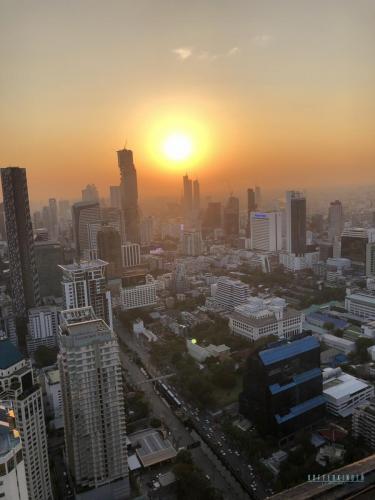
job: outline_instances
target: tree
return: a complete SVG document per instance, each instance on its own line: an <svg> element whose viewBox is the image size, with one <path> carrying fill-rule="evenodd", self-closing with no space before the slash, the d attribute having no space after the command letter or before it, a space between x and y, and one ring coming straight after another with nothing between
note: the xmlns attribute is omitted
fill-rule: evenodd
<svg viewBox="0 0 375 500"><path fill-rule="evenodd" d="M335 326L333 322L329 322L329 321L324 323L323 328L329 331L330 331L334 330Z"/></svg>
<svg viewBox="0 0 375 500"><path fill-rule="evenodd" d="M152 418L150 421L150 425L155 428L161 427L162 423L160 419L156 418Z"/></svg>
<svg viewBox="0 0 375 500"><path fill-rule="evenodd" d="M363 363L369 361L369 355L367 351L368 347L374 345L374 341L373 340L368 338L361 337L356 340L356 343L357 355L361 363Z"/></svg>

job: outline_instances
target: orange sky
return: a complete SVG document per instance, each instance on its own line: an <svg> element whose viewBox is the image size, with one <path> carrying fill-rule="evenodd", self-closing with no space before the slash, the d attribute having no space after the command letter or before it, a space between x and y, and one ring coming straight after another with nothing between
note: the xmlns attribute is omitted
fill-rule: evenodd
<svg viewBox="0 0 375 500"><path fill-rule="evenodd" d="M3 75L0 80L0 137L1 165L19 165L27 168L31 198L39 201L51 196L77 198L85 184L94 182L105 197L109 186L119 182L115 151L124 145L133 150L139 177L141 199L158 194L180 196L181 176L185 171L199 177L205 193L237 192L256 183L264 188L375 183L375 36L373 28L375 4L372 0L282 0L258 1L242 0L191 0L188 10L185 3L168 0L50 2L46 0L27 2L5 2L0 19L0 54ZM196 150L190 161L171 168L171 164L159 153L166 134L181 130L195 139Z"/></svg>

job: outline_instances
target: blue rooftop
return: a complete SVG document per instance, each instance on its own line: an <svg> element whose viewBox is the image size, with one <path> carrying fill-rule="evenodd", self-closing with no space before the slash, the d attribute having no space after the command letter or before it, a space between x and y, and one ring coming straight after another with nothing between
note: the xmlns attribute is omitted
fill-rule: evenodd
<svg viewBox="0 0 375 500"><path fill-rule="evenodd" d="M17 348L7 339L3 340L0 340L0 369L4 370L24 359L23 355L19 352Z"/></svg>
<svg viewBox="0 0 375 500"><path fill-rule="evenodd" d="M301 339L259 352L259 356L264 365L271 365L280 361L284 359L287 359L311 350L318 347L320 345L318 340L311 336L308 336Z"/></svg>
<svg viewBox="0 0 375 500"><path fill-rule="evenodd" d="M326 403L325 402L324 396L320 395L313 398L291 408L288 414L282 416L278 415L275 416L278 424L281 424L285 422L311 410Z"/></svg>
<svg viewBox="0 0 375 500"><path fill-rule="evenodd" d="M321 372L320 368L316 368L309 370L300 374L295 375L290 383L282 385L278 383L273 384L269 386L269 388L272 394L276 394L280 392L284 391L297 385L321 376Z"/></svg>
<svg viewBox="0 0 375 500"><path fill-rule="evenodd" d="M306 320L316 320L325 323L330 323L334 324L336 328L346 329L349 325L349 323L345 320L336 317L329 314L325 314L321 312L317 311L319 312L313 312L309 314L306 316Z"/></svg>

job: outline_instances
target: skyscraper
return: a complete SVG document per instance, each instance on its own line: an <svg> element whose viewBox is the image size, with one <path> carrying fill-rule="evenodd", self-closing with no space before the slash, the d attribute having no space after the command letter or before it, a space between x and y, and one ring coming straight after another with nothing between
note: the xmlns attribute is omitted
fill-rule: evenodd
<svg viewBox="0 0 375 500"><path fill-rule="evenodd" d="M332 241L336 238L340 237L343 230L344 225L343 210L341 202L338 200L334 200L336 201L330 203L328 217L328 225L329 223L328 232L328 236L330 241Z"/></svg>
<svg viewBox="0 0 375 500"><path fill-rule="evenodd" d="M190 180L187 174L183 178L183 204L184 222L185 226L189 227L192 222L193 200L193 193L192 180Z"/></svg>
<svg viewBox="0 0 375 500"><path fill-rule="evenodd" d="M105 272L108 263L99 259L83 262L58 266L62 271L62 281L64 305L65 309L73 309L92 306L97 317L102 318L112 329L113 323L111 293L107 288Z"/></svg>
<svg viewBox="0 0 375 500"><path fill-rule="evenodd" d="M198 256L202 254L203 249L203 245L202 240L201 231L194 229L191 230L185 229L183 233L182 240L182 251L183 255L190 256Z"/></svg>
<svg viewBox="0 0 375 500"><path fill-rule="evenodd" d="M139 243L140 239L139 220L138 198L137 175L133 160L133 151L125 149L117 151L119 168L121 177L121 204L124 217L126 240L135 243Z"/></svg>
<svg viewBox="0 0 375 500"><path fill-rule="evenodd" d="M253 212L250 214L251 232L251 248L257 250L261 250L269 252L273 252L281 250L282 246L282 227L281 212L271 212L267 213L259 212Z"/></svg>
<svg viewBox="0 0 375 500"><path fill-rule="evenodd" d="M33 372L30 360L24 358L9 340L0 340L0 400L11 404L14 410L16 427L20 434L21 438L28 494L29 500L52 500L52 495L49 468L47 441L41 388L38 384Z"/></svg>
<svg viewBox="0 0 375 500"><path fill-rule="evenodd" d="M287 191L286 196L286 244L288 253L300 256L304 255L306 251L306 199L303 193L295 191Z"/></svg>
<svg viewBox="0 0 375 500"><path fill-rule="evenodd" d="M116 208L121 209L121 190L120 186L110 186L110 206Z"/></svg>
<svg viewBox="0 0 375 500"><path fill-rule="evenodd" d="M203 229L206 231L213 231L213 230L221 227L222 223L222 204L219 202L209 202L204 216L203 225Z"/></svg>
<svg viewBox="0 0 375 500"><path fill-rule="evenodd" d="M119 232L111 226L107 225L102 225L97 234L97 254L99 259L108 262L108 265L106 269L107 276L108 278L119 277L121 276L122 266L121 241Z"/></svg>
<svg viewBox="0 0 375 500"><path fill-rule="evenodd" d="M95 185L93 184L88 184L82 191L82 201L85 202L99 202L99 194Z"/></svg>
<svg viewBox="0 0 375 500"><path fill-rule="evenodd" d="M126 436L125 409L119 347L116 335L102 319L98 319L91 307L62 311L59 338L60 351L58 361L63 401L65 437L68 465L78 493L91 488L100 488L96 498L126 499L129 493Z"/></svg>
<svg viewBox="0 0 375 500"><path fill-rule="evenodd" d="M13 308L16 318L26 319L28 308L40 305L39 282L35 260L33 234L30 213L26 173L26 168L9 167L1 169L4 208L9 255L10 273L10 285L13 302ZM25 341L26 329L20 327L18 333L19 348L26 353Z"/></svg>
<svg viewBox="0 0 375 500"><path fill-rule="evenodd" d="M197 179L193 181L193 222L196 229L200 226L200 187L198 179Z"/></svg>
<svg viewBox="0 0 375 500"><path fill-rule="evenodd" d="M250 215L251 213L256 211L257 207L255 200L255 193L253 189L249 188L247 191L247 230L246 232L249 239L251 231L250 220Z"/></svg>
<svg viewBox="0 0 375 500"><path fill-rule="evenodd" d="M77 258L80 259L86 251L90 249L89 229L88 225L96 223L100 223L101 217L100 207L98 202L77 202L72 207L72 214L73 236L75 244Z"/></svg>
<svg viewBox="0 0 375 500"><path fill-rule="evenodd" d="M230 196L224 209L224 219L223 223L225 236L231 238L239 236L239 199L233 196Z"/></svg>
<svg viewBox="0 0 375 500"><path fill-rule="evenodd" d="M49 201L50 221L49 219L50 225L48 228L49 234L51 239L56 239L58 235L58 222L57 207L57 203L55 198L50 198Z"/></svg>

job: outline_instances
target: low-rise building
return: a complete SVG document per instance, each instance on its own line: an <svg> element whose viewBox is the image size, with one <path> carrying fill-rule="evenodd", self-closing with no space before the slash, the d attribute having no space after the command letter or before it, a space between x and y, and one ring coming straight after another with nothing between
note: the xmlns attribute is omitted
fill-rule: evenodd
<svg viewBox="0 0 375 500"><path fill-rule="evenodd" d="M348 354L352 352L355 352L356 348L356 343L352 341L329 334L323 334L319 339L324 342L325 345L336 350L337 351L344 354Z"/></svg>
<svg viewBox="0 0 375 500"><path fill-rule="evenodd" d="M275 335L281 338L291 339L301 334L304 320L304 314L289 307L284 299L278 298L262 299L258 297L251 297L246 303L236 307L229 317L229 327L232 333L242 336L248 340L253 342L264 336Z"/></svg>
<svg viewBox="0 0 375 500"><path fill-rule="evenodd" d="M157 304L156 283L154 280L146 280L146 283L133 286L129 286L121 288L120 295L120 304L122 309L125 310L147 307Z"/></svg>
<svg viewBox="0 0 375 500"><path fill-rule="evenodd" d="M365 320L366 319L375 319L375 292L368 291L355 289L356 290L347 289L346 294L345 303L345 307L351 315L359 319Z"/></svg>
<svg viewBox="0 0 375 500"><path fill-rule="evenodd" d="M200 363L205 361L208 357L215 357L221 360L229 357L230 353L230 348L224 344L220 345L215 345L211 344L207 347L203 347L198 345L195 340L187 339L186 344L188 352L194 359Z"/></svg>
<svg viewBox="0 0 375 500"><path fill-rule="evenodd" d="M325 398L327 406L327 411L336 416L345 418L351 415L356 407L363 402L372 398L374 394L374 390L373 386L363 380L343 372L340 368L327 368L323 370L323 397Z"/></svg>

